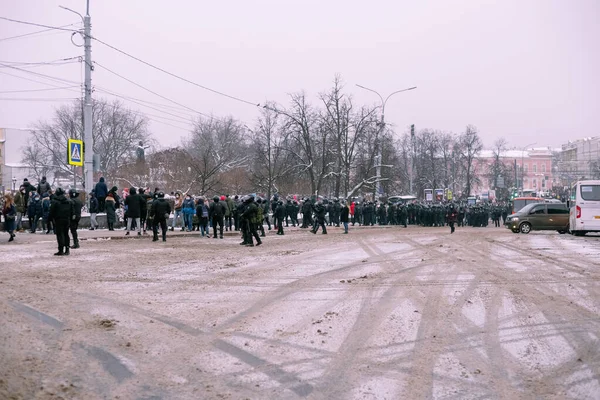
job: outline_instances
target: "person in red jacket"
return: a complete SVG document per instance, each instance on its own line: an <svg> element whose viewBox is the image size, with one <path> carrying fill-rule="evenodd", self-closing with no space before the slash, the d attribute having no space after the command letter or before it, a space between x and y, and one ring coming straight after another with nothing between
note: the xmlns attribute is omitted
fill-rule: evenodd
<svg viewBox="0 0 600 400"><path fill-rule="evenodd" d="M355 221L355 202L351 202L350 206L349 207L350 218L353 225L354 225Z"/></svg>

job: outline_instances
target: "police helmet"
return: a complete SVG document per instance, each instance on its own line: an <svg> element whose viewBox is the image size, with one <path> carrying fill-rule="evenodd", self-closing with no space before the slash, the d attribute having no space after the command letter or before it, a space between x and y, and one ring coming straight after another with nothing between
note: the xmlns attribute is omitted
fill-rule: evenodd
<svg viewBox="0 0 600 400"><path fill-rule="evenodd" d="M159 191L157 195L158 197L159 198L163 198L165 197L165 193L161 191L160 192Z"/></svg>
<svg viewBox="0 0 600 400"><path fill-rule="evenodd" d="M213 201L218 202L220 199L220 197L216 195L213 197Z"/></svg>

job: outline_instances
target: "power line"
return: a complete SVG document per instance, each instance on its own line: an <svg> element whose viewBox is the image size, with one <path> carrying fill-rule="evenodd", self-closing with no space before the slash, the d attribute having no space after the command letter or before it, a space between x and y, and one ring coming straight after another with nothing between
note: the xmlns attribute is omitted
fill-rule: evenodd
<svg viewBox="0 0 600 400"><path fill-rule="evenodd" d="M56 85L41 81L36 80L21 76L12 74L6 72L0 71L0 74L2 74L10 76L21 79L32 82L45 85L52 87L58 88L61 86L56 86Z"/></svg>
<svg viewBox="0 0 600 400"><path fill-rule="evenodd" d="M191 115L187 121L185 118L175 114L150 106L146 105L134 100L103 90L98 90L102 93L105 93L109 95L129 101L130 101L143 107L146 107L163 113L169 115L170 115L180 119L176 120L165 117L161 117L177 122L186 123L189 123L191 119ZM150 115L152 114L147 114Z"/></svg>
<svg viewBox="0 0 600 400"><path fill-rule="evenodd" d="M123 76L96 62L95 61L95 65L96 65L121 78L147 91L155 95L164 99L180 106L201 115L210 118L212 117L208 115L193 109L164 96L157 93Z"/></svg>
<svg viewBox="0 0 600 400"><path fill-rule="evenodd" d="M60 30L72 32L78 32L77 30L71 29L66 29L63 27L50 26L48 25L29 22L27 21L17 20L5 17L0 16L0 19L16 23L47 28L50 30ZM68 24L70 25L66 25L66 26L73 25L75 24Z"/></svg>
<svg viewBox="0 0 600 400"><path fill-rule="evenodd" d="M2 41L6 41L30 36L46 32L52 31L56 30L53 28L48 28L50 29L45 29L28 33L9 37L1 38L0 37L0 42ZM60 28L64 28L68 26L78 25L76 24L78 23L71 23L73 24L69 24L58 27ZM53 32L56 33L61 33L59 32ZM39 35L42 36L46 36L44 35Z"/></svg>
<svg viewBox="0 0 600 400"><path fill-rule="evenodd" d="M64 87L49 88L39 89L19 90L1 91L0 92L1 93L17 93L36 92L42 91L61 90L73 88L79 86L66 86Z"/></svg>
<svg viewBox="0 0 600 400"><path fill-rule="evenodd" d="M61 78L55 77L48 75L35 72L12 66L5 64L0 63L0 66L2 66L17 70L19 71L38 76L51 80L58 81L61 83L79 84L81 83Z"/></svg>
<svg viewBox="0 0 600 400"><path fill-rule="evenodd" d="M179 106L173 106L160 103L151 102L146 100L140 99L133 97L121 94L117 92L110 90L104 88L96 85L94 88L95 90L117 97L119 97L125 100L136 101L172 110L175 112L182 113L187 117L191 117L194 113L184 109Z"/></svg>
<svg viewBox="0 0 600 400"><path fill-rule="evenodd" d="M71 57L54 60L50 61L36 62L30 62L8 61L0 61L0 63L7 64L14 66L38 65L51 65L64 62L66 61L79 60L80 56L74 56L76 57Z"/></svg>
<svg viewBox="0 0 600 400"><path fill-rule="evenodd" d="M111 45L95 37L91 37L96 41L118 52L129 57L150 67L171 76L193 85L203 89L228 98L253 106L260 107L260 103L256 103L245 100L238 97L227 94L205 86L192 81L170 72L164 69L154 65L139 58L130 54Z"/></svg>
<svg viewBox="0 0 600 400"><path fill-rule="evenodd" d="M80 100L79 98L0 98L0 101L67 101Z"/></svg>

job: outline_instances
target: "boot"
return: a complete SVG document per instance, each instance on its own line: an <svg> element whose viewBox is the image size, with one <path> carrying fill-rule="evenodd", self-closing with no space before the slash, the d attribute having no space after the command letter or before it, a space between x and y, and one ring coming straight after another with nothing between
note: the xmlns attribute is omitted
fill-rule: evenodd
<svg viewBox="0 0 600 400"><path fill-rule="evenodd" d="M256 246L260 246L262 243L263 242L259 240L258 242L257 240Z"/></svg>
<svg viewBox="0 0 600 400"><path fill-rule="evenodd" d="M154 235L153 238L153 242L159 241L158 240L158 235Z"/></svg>
<svg viewBox="0 0 600 400"><path fill-rule="evenodd" d="M8 241L9 242L15 241L14 240L15 235L14 234L10 234L10 237Z"/></svg>
<svg viewBox="0 0 600 400"><path fill-rule="evenodd" d="M70 248L76 249L80 248L79 241L78 239L74 241L74 245ZM68 253L68 250L67 251Z"/></svg>
<svg viewBox="0 0 600 400"><path fill-rule="evenodd" d="M171 227L170 230L173 231L174 231L174 227Z"/></svg>
<svg viewBox="0 0 600 400"><path fill-rule="evenodd" d="M60 250L56 253L54 253L54 256L63 256L64 254L63 249L61 248L58 249Z"/></svg>
<svg viewBox="0 0 600 400"><path fill-rule="evenodd" d="M244 246L248 247L254 247L254 244L253 243L249 243Z"/></svg>
<svg viewBox="0 0 600 400"><path fill-rule="evenodd" d="M70 255L70 250L69 246L66 246L64 254L66 256Z"/></svg>

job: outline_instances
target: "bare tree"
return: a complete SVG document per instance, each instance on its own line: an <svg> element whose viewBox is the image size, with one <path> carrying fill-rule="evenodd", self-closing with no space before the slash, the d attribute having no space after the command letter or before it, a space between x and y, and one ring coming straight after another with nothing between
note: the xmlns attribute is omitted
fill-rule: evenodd
<svg viewBox="0 0 600 400"><path fill-rule="evenodd" d="M184 142L183 148L187 150L190 157L188 165L190 170L192 179L188 185L187 190L194 188L204 195L218 188L220 174L233 169L247 166L250 158L247 151L246 140L243 126L236 120L230 117L220 119L214 118L198 119L195 123L194 130Z"/></svg>
<svg viewBox="0 0 600 400"><path fill-rule="evenodd" d="M465 183L463 197L470 196L472 187L476 180L475 167L474 161L481 151L483 146L476 127L468 125L464 133L460 135L458 142L461 162L465 175Z"/></svg>
<svg viewBox="0 0 600 400"><path fill-rule="evenodd" d="M100 168L103 174L110 178L121 174L124 167L130 162L130 158L139 140L153 141L147 130L147 119L138 113L125 108L121 102L117 100L110 103L104 100L96 100L93 104L92 114L93 122L94 152L100 156ZM82 108L80 102L76 102L70 105L62 106L55 110L55 115L52 121L40 121L36 126L30 141L25 149L23 162L35 170L45 169L46 172L52 172L56 175L68 176L74 174L74 168L67 163L67 139L83 139L83 125ZM83 183L83 175L76 174L76 178Z"/></svg>

